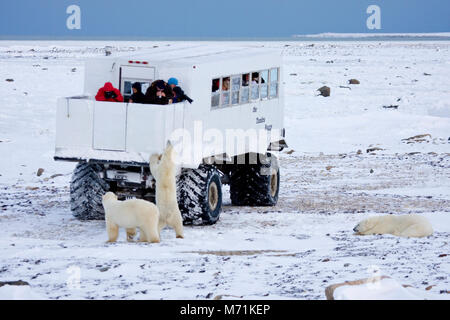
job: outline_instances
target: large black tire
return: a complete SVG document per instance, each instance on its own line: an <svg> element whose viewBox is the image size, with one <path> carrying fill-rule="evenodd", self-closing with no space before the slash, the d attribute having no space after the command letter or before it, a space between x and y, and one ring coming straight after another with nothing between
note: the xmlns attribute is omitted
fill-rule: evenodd
<svg viewBox="0 0 450 320"><path fill-rule="evenodd" d="M109 190L109 184L102 179L100 177L98 173L101 169L99 165L84 163L79 163L74 170L70 186L70 200L71 210L74 217L80 220L103 220L105 215L102 203L102 195Z"/></svg>
<svg viewBox="0 0 450 320"><path fill-rule="evenodd" d="M276 157L268 154L266 160L262 162L258 159L257 164L237 164L233 166L230 176L230 194L232 205L239 206L275 206L278 200L280 181L280 172L278 162Z"/></svg>
<svg viewBox="0 0 450 320"><path fill-rule="evenodd" d="M219 172L215 167L207 165L202 165L197 169L183 169L177 181L177 193L179 208L185 225L208 225L216 223L218 221L222 207L222 192L221 181Z"/></svg>

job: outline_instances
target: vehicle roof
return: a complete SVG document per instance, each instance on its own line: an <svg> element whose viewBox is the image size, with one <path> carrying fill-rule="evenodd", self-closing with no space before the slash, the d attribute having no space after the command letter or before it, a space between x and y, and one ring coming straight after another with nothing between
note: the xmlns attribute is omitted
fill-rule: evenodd
<svg viewBox="0 0 450 320"><path fill-rule="evenodd" d="M218 45L204 44L169 44L141 52L138 54L123 54L111 58L115 59L134 60L139 60L148 61L152 64L162 64L169 62L172 64L183 65L187 65L207 63L217 63L218 60L238 59L243 57L243 54L254 57L259 56L276 55L280 56L282 54L278 51L270 48L265 48L260 45L258 46L239 46L231 45L226 47L222 44Z"/></svg>

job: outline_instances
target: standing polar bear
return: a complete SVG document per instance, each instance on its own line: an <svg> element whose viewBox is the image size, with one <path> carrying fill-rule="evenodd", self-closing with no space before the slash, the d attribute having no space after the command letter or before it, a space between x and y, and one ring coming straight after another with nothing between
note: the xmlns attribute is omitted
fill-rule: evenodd
<svg viewBox="0 0 450 320"><path fill-rule="evenodd" d="M176 191L176 166L174 160L174 149L169 140L163 155L153 154L150 158L150 169L152 174L156 181L156 204L160 212L158 229L159 233L167 225L175 229L177 239L178 238L183 238L183 220L178 205Z"/></svg>
<svg viewBox="0 0 450 320"><path fill-rule="evenodd" d="M135 228L140 228L140 242L149 242L156 243L160 242L160 239L158 231L159 211L156 205L148 201L140 199L132 199L123 201L119 201L116 195L112 192L107 192L102 198L102 203L105 210L105 217L107 233L109 238L108 242L116 242L119 232L119 227L127 228L126 229L128 241L135 235Z"/></svg>
<svg viewBox="0 0 450 320"><path fill-rule="evenodd" d="M403 215L399 216L393 215L379 216L371 217L362 221L358 224L357 224L353 230L358 235L387 234L404 237L425 237L431 235L433 232L432 226L426 218L418 215L414 215Z"/></svg>

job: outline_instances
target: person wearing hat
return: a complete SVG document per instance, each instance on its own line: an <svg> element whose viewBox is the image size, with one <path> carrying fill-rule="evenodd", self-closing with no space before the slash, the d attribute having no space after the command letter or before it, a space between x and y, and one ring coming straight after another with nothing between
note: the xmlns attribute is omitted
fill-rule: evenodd
<svg viewBox="0 0 450 320"><path fill-rule="evenodd" d="M133 82L132 88L133 94L130 96L129 103L144 103L145 99L145 95L142 92L141 82L135 82L134 84Z"/></svg>
<svg viewBox="0 0 450 320"><path fill-rule="evenodd" d="M171 86L170 86L162 80L155 80L147 90L145 96L145 103L151 104L155 104L164 105L172 103L173 93Z"/></svg>
<svg viewBox="0 0 450 320"><path fill-rule="evenodd" d="M171 77L168 81L168 85L170 85L173 90L177 85L178 87L178 81L177 79L172 77L172 79Z"/></svg>
<svg viewBox="0 0 450 320"><path fill-rule="evenodd" d="M168 80L168 84L171 88L173 92L173 103L181 102L185 100L186 100L190 103L194 102L192 101L194 100L190 99L178 85L178 81L177 79L172 77Z"/></svg>
<svg viewBox="0 0 450 320"><path fill-rule="evenodd" d="M100 101L119 102L124 102L123 97L118 89L114 88L111 82L106 82L103 87L99 89L96 96L95 97L96 101Z"/></svg>

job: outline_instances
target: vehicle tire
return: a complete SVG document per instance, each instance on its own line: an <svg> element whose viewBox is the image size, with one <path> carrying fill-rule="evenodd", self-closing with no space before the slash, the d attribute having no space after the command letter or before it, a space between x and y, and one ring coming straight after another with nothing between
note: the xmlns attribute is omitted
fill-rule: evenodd
<svg viewBox="0 0 450 320"><path fill-rule="evenodd" d="M220 175L218 170L214 166L202 165L197 169L184 169L177 180L177 193L179 208L185 225L195 224L196 225L213 224L218 221L222 207L222 188Z"/></svg>
<svg viewBox="0 0 450 320"><path fill-rule="evenodd" d="M101 169L101 166L95 164L83 163L79 163L74 170L70 186L70 200L71 210L74 217L80 220L103 220L105 215L102 203L102 195L109 190L109 184L102 179L100 177L98 173Z"/></svg>
<svg viewBox="0 0 450 320"><path fill-rule="evenodd" d="M278 162L275 156L268 154L266 160L263 164L258 158L258 164L237 164L233 166L230 176L230 194L232 205L239 206L275 206L278 200L280 181L280 172Z"/></svg>

